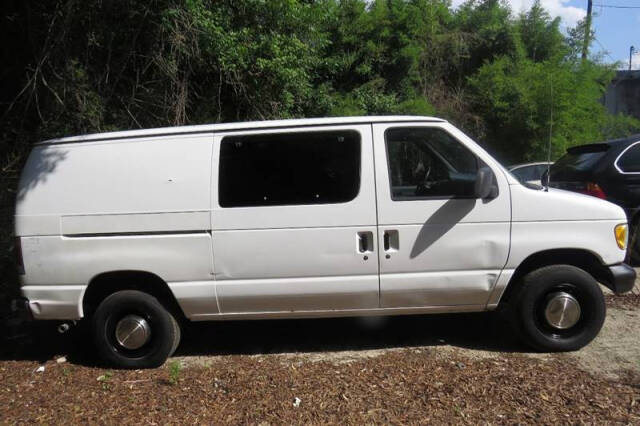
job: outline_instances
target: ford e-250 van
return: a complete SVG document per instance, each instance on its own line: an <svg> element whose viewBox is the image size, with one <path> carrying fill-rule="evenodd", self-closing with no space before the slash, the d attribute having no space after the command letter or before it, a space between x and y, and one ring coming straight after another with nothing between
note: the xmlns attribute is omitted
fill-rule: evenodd
<svg viewBox="0 0 640 426"><path fill-rule="evenodd" d="M505 308L524 342L541 351L573 351L589 343L599 333L605 318L605 303L598 281L618 294L632 289L636 272L623 263L627 241L627 219L621 207L592 197L555 189L543 190L524 186L472 140L445 120L427 117L398 116L267 121L117 132L50 140L35 145L22 174L17 195L15 226L24 301L35 319L90 321L97 351L109 364L127 368L160 366L179 345L181 321L473 312Z"/></svg>

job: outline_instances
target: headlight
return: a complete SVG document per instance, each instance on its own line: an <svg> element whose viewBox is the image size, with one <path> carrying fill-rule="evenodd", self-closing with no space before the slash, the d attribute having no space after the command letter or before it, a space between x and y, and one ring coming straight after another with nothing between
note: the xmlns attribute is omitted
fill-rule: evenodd
<svg viewBox="0 0 640 426"><path fill-rule="evenodd" d="M628 236L628 224L619 224L614 228L614 232L617 245L620 249L625 250L627 246Z"/></svg>

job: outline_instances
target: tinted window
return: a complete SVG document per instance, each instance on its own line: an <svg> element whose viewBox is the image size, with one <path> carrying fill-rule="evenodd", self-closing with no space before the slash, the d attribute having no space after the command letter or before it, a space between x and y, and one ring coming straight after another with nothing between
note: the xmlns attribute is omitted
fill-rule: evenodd
<svg viewBox="0 0 640 426"><path fill-rule="evenodd" d="M620 158L617 162L619 169L626 173L633 172L640 172L640 144L636 144L627 150Z"/></svg>
<svg viewBox="0 0 640 426"><path fill-rule="evenodd" d="M609 146L605 144L593 144L572 148L570 148L565 155L560 158L554 165L554 169L560 169L564 168L576 171L586 171L594 167L599 160L604 156Z"/></svg>
<svg viewBox="0 0 640 426"><path fill-rule="evenodd" d="M386 137L392 199L398 200L422 199L431 197L462 198L473 197L475 179L478 168L478 161L475 155L459 142L443 130L435 128L398 128L387 130Z"/></svg>
<svg viewBox="0 0 640 426"><path fill-rule="evenodd" d="M360 137L356 131L334 131L332 132L310 132L226 137L221 141L219 176L219 204L223 207L234 207L342 203L354 199L359 191L360 173Z"/></svg>

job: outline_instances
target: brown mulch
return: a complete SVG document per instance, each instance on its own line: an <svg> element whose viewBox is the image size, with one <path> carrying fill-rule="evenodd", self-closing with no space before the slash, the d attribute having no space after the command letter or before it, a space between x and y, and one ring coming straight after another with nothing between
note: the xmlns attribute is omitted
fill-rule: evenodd
<svg viewBox="0 0 640 426"><path fill-rule="evenodd" d="M168 366L155 370L133 371L109 371L102 369L48 361L43 372L35 372L39 364L32 361L0 361L0 423L124 423L128 424L171 423L275 423L279 424L326 423L350 424L439 422L475 424L534 423L640 423L640 383L634 375L616 382L595 377L577 368L569 358L560 356L545 360L509 355L473 360L453 353L448 357L437 355L435 349L405 349L347 363L313 362L297 356L269 355L254 356L238 355L212 357L208 366L189 366L180 372L177 384L170 384ZM300 405L294 406L297 397Z"/></svg>
<svg viewBox="0 0 640 426"><path fill-rule="evenodd" d="M607 307L628 310L634 310L640 308L640 295L631 293L617 296L613 295L609 295L605 296Z"/></svg>

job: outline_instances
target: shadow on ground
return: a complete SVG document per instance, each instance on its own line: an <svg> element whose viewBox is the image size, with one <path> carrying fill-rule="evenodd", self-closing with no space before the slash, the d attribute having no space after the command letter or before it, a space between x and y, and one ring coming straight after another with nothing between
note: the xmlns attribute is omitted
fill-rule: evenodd
<svg viewBox="0 0 640 426"><path fill-rule="evenodd" d="M527 352L527 348L521 345L500 316L490 313L470 314L324 319L243 321L191 323L184 327L182 342L175 356L246 355L288 353L319 353L331 351L352 351L419 346L433 346L448 345L456 347L495 352ZM81 325L62 335L56 331L57 323L37 322L4 339L0 355L2 360L31 360L43 362L59 355L66 355L70 362L90 366L97 365L90 338Z"/></svg>

